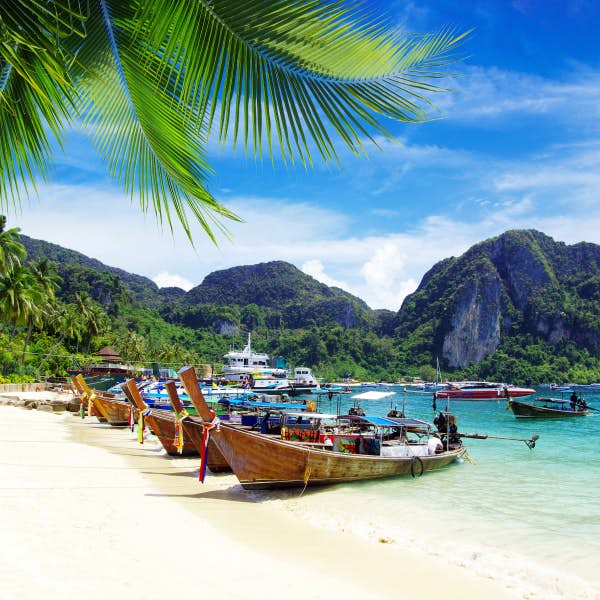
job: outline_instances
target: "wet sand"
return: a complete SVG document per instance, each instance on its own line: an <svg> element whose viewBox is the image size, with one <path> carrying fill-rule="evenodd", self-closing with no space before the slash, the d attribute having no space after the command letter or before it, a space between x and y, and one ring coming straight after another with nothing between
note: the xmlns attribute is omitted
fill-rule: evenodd
<svg viewBox="0 0 600 600"><path fill-rule="evenodd" d="M498 582L478 577L466 569L448 564L438 556L426 561L410 553L410 548L362 539L347 533L320 530L263 500L272 496L243 490L233 475L208 475L204 486L197 481L199 458L169 458L152 435L140 446L135 435L126 428L112 428L89 417L83 420L69 413L56 414L0 405L0 495L1 509L0 580L5 598L174 598L186 596L224 598L452 598L497 600L515 597ZM301 491L283 492L297 498Z"/></svg>

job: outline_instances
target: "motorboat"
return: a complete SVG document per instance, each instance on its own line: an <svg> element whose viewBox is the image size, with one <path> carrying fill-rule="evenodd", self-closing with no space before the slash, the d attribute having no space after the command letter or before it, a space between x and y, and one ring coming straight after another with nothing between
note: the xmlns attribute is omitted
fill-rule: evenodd
<svg viewBox="0 0 600 600"><path fill-rule="evenodd" d="M449 382L447 388L436 392L437 398L444 399L481 400L504 398L509 397L514 398L528 396L534 394L535 390L531 388L521 388L510 384L482 381L464 381L462 382Z"/></svg>

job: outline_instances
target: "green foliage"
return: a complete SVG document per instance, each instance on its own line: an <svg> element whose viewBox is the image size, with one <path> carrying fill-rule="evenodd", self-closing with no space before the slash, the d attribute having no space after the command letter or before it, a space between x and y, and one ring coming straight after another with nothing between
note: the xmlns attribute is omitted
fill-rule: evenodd
<svg viewBox="0 0 600 600"><path fill-rule="evenodd" d="M307 365L327 380L346 378L395 381L401 376L434 379L436 358L441 360L445 378L491 379L518 382L578 381L584 383L600 380L599 248L592 245L563 246L536 232L512 232L473 247L460 259L446 259L429 270L417 292L407 298L399 314L370 310L364 302L343 291L323 285L287 263L273 262L210 273L202 284L188 293L175 289L159 291L150 280L113 269L77 253L21 236L33 254L0 275L0 282L21 281L19 311L5 300L0 318L0 362L7 377L64 375L75 359L81 365L96 362L95 352L105 345L113 346L128 363L149 366L153 362L176 369L185 364L210 364L219 373L225 352L244 345L246 332L251 330L254 349L285 358L289 367ZM499 296L502 313L502 334L500 348L478 364L452 370L443 366L442 343L461 299L480 282L501 283ZM512 257L510 266L499 260L500 247ZM523 295L510 281L519 282L528 291ZM59 263L41 263L44 256L59 259ZM480 286L477 301L488 292L486 285ZM535 242L533 251L520 247ZM57 290L57 273L64 280ZM565 333L558 339L552 338L556 331ZM43 302L38 292L45 288Z"/></svg>

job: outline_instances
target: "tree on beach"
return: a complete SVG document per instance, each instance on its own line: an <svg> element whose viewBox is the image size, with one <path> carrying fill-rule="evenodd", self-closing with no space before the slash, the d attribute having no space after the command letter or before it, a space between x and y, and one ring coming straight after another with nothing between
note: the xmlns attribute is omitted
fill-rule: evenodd
<svg viewBox="0 0 600 600"><path fill-rule="evenodd" d="M208 137L215 135L221 143L229 141L262 158L265 149L272 162L279 153L284 161L312 165L315 155L325 162L338 161L336 149L344 145L357 154L365 153L365 141L381 136L394 138L386 120L419 123L438 115L431 99L444 88L437 85L467 34L445 30L430 34L405 34L392 27L365 2L317 0L92 0L16 0L0 4L0 207L19 204L35 187L35 179L47 174L55 140L60 145L68 128L82 122L114 177L132 197L138 197L142 210L153 209L159 221L172 226L173 211L191 240L190 214L215 242L213 226L223 229L222 218L240 220L209 192L210 167L207 156Z"/></svg>
<svg viewBox="0 0 600 600"><path fill-rule="evenodd" d="M20 228L16 228L6 229L6 217L0 214L0 273L4 272L21 263L26 256L26 250L23 244L19 240L19 236Z"/></svg>
<svg viewBox="0 0 600 600"><path fill-rule="evenodd" d="M37 297L35 309L29 313L26 320L27 324L27 331L24 342L21 360L21 365L24 365L28 346L34 326L42 326L45 318L52 312L52 304L55 298L55 292L58 288L59 284L62 280L58 275L56 269L56 265L46 258L36 262L31 265L32 287Z"/></svg>

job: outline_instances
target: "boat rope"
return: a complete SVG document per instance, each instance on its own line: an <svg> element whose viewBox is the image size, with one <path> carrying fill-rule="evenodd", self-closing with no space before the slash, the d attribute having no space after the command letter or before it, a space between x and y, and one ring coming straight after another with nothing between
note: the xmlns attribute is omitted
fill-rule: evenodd
<svg viewBox="0 0 600 600"><path fill-rule="evenodd" d="M152 413L150 408L146 408L145 410L139 410L138 427L138 442L143 445L144 438L145 422L145 418Z"/></svg>
<svg viewBox="0 0 600 600"><path fill-rule="evenodd" d="M210 434L213 429L219 430L220 426L220 421L215 412L211 409L209 409L213 417L212 421L208 423L203 423L203 436L201 457L201 461L199 471L199 481L203 484L205 478L208 454L208 446L210 438Z"/></svg>
<svg viewBox="0 0 600 600"><path fill-rule="evenodd" d="M464 452L462 458L466 461L474 465L477 465L476 461L470 457L470 456L467 449L465 447Z"/></svg>
<svg viewBox="0 0 600 600"><path fill-rule="evenodd" d="M310 446L307 450L305 470L304 473L303 482L304 480L304 486L300 494L301 497L305 491L307 487L310 476L311 471L310 460L310 455L311 451Z"/></svg>
<svg viewBox="0 0 600 600"><path fill-rule="evenodd" d="M190 414L184 409L179 413L175 412L174 431L174 438L173 442L179 454L182 454L184 445L183 430L182 421Z"/></svg>

